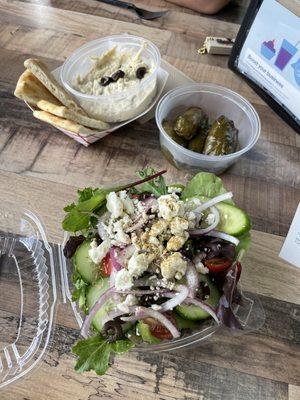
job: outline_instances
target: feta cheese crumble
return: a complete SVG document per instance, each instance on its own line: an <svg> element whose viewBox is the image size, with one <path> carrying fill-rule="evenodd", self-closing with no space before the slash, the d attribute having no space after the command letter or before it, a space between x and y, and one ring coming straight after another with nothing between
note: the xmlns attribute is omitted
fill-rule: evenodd
<svg viewBox="0 0 300 400"><path fill-rule="evenodd" d="M201 257L197 256L195 256L193 260L195 267L197 271L198 272L202 274L207 274L209 271L210 270L206 267L204 265L201 260Z"/></svg>
<svg viewBox="0 0 300 400"><path fill-rule="evenodd" d="M162 276L167 279L171 279L175 277L178 272L181 276L179 279L185 274L187 266L187 261L184 260L179 252L175 252L169 256L161 262L161 268ZM178 274L177 277L179 276Z"/></svg>
<svg viewBox="0 0 300 400"><path fill-rule="evenodd" d="M122 291L130 289L133 285L133 278L129 271L124 268L116 273L115 280L115 286L116 290Z"/></svg>
<svg viewBox="0 0 300 400"><path fill-rule="evenodd" d="M102 263L101 262L108 252L110 248L111 244L109 240L107 240L103 241L98 247L96 240L93 240L90 246L92 247L88 250L88 254L91 260L96 264Z"/></svg>

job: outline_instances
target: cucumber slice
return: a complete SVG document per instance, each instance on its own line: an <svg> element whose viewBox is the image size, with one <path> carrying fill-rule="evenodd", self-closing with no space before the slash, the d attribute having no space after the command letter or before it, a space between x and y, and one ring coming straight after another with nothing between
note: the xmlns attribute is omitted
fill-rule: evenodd
<svg viewBox="0 0 300 400"><path fill-rule="evenodd" d="M172 314L176 321L176 324L179 330L184 329L196 329L198 326L199 325L195 322L191 320L186 319L179 315L174 312Z"/></svg>
<svg viewBox="0 0 300 400"><path fill-rule="evenodd" d="M206 319L211 316L205 311L199 307L194 305L178 305L175 309L178 314L184 318L190 320L201 320ZM219 302L220 296L219 292L215 286L206 275L199 275L200 282L207 283L210 289L210 297L204 302L213 307L217 307Z"/></svg>
<svg viewBox="0 0 300 400"><path fill-rule="evenodd" d="M89 311L99 298L109 287L109 278L101 278L94 285L90 287L87 293L86 300L86 304ZM105 316L116 307L114 300L110 297L99 310L96 314L92 321L92 323L96 330L100 332L103 326L102 321L104 316Z"/></svg>
<svg viewBox="0 0 300 400"><path fill-rule="evenodd" d="M235 236L241 235L246 232L250 230L251 226L251 222L249 217L244 211L237 207L232 205L221 202L221 203L217 204L216 206L219 211L220 215L220 222L217 227L217 230Z"/></svg>
<svg viewBox="0 0 300 400"><path fill-rule="evenodd" d="M88 254L88 250L90 249L90 241L85 241L78 247L73 257L73 262L75 267L78 272L87 283L91 283L94 282L97 277L97 273L98 273L96 264L91 260Z"/></svg>
<svg viewBox="0 0 300 400"><path fill-rule="evenodd" d="M161 340L153 336L150 331L149 325L140 321L139 321L136 328L138 333L139 333L143 340L144 341L150 344L157 344L161 342Z"/></svg>
<svg viewBox="0 0 300 400"><path fill-rule="evenodd" d="M234 205L223 202L219 202L216 206L220 214L220 222L217 227L217 230L234 236L238 236L243 234L251 229L251 222L249 216L243 210L239 208ZM209 201L209 198L202 196L196 196L203 202Z"/></svg>

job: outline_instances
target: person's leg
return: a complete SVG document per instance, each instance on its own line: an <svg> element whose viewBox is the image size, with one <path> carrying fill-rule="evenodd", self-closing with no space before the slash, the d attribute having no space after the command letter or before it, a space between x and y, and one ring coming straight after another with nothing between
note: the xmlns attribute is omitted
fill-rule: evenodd
<svg viewBox="0 0 300 400"><path fill-rule="evenodd" d="M221 10L222 8L230 2L230 0L166 0L173 3L179 5L189 8L202 13L209 14L214 14Z"/></svg>

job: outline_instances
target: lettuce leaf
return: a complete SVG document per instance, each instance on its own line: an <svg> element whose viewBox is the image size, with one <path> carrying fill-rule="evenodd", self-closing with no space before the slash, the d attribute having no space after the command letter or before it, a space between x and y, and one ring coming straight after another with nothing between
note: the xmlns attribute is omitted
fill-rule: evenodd
<svg viewBox="0 0 300 400"><path fill-rule="evenodd" d="M127 339L118 340L114 343L108 343L101 335L97 335L83 340L78 341L73 347L72 350L73 353L78 356L78 360L75 366L75 370L81 373L87 371L93 370L99 375L104 375L109 367L109 362L111 353L121 354L126 352L131 349L135 345Z"/></svg>
<svg viewBox="0 0 300 400"><path fill-rule="evenodd" d="M97 189L87 188L83 190L78 190L78 204L76 205L73 203L65 207L64 210L68 212L62 223L62 228L66 231L71 232L75 232L82 231L87 229L95 224L95 218L92 214L94 211L100 208L105 204L106 200L106 195L111 190Z"/></svg>
<svg viewBox="0 0 300 400"><path fill-rule="evenodd" d="M89 286L82 278L80 274L76 272L72 275L72 280L74 287L74 289L72 293L72 301L78 301L78 304L79 308L80 308L86 312L87 311L86 300L86 293Z"/></svg>
<svg viewBox="0 0 300 400"><path fill-rule="evenodd" d="M160 175L155 178L141 184L136 188L138 192L142 193L144 192L148 192L154 194L154 196L159 197L159 196L167 194L167 187L163 176ZM137 175L143 180L156 174L158 172L154 170L154 169L150 167L146 167L146 168L137 172Z"/></svg>
<svg viewBox="0 0 300 400"><path fill-rule="evenodd" d="M187 184L181 195L181 199L186 199L191 198L195 196L204 196L210 198L212 198L225 193L229 191L224 187L221 179L212 173L204 172L200 172L193 177ZM225 203L234 204L232 200L231 199L224 201Z"/></svg>

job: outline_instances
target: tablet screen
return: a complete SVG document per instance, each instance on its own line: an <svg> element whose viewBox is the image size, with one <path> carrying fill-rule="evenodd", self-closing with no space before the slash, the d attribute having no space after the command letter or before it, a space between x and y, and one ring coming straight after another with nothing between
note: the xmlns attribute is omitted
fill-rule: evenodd
<svg viewBox="0 0 300 400"><path fill-rule="evenodd" d="M300 20L299 16L300 12L300 0L264 0L260 7L243 44L239 56L235 62L238 70L260 87L283 107L298 124L300 123ZM296 4L296 13L291 11L280 3Z"/></svg>

